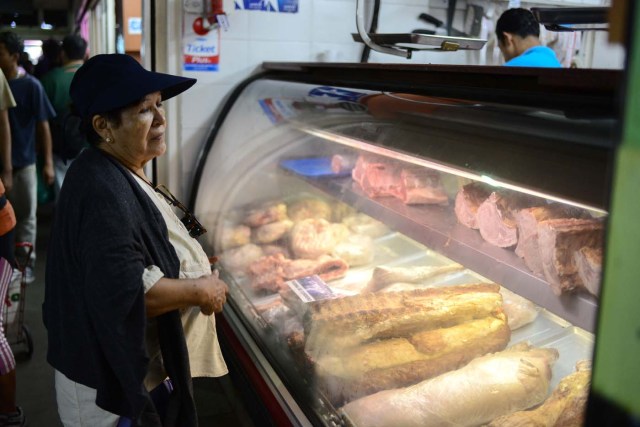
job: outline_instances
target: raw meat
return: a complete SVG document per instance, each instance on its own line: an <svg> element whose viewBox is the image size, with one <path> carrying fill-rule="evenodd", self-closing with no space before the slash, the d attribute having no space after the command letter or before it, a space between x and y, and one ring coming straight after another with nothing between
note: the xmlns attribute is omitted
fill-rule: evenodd
<svg viewBox="0 0 640 427"><path fill-rule="evenodd" d="M509 341L510 333L504 314L500 313L495 316L474 320L450 327L419 332L407 338L395 338L377 341L346 349L331 349L316 363L316 373L322 388L335 406L381 390L404 387L461 367L476 357L492 352L503 350Z"/></svg>
<svg viewBox="0 0 640 427"><path fill-rule="evenodd" d="M243 222L246 225L250 227L255 227L274 222L283 220L287 218L287 206L283 203L266 203L256 208L250 209L245 215Z"/></svg>
<svg viewBox="0 0 640 427"><path fill-rule="evenodd" d="M296 258L311 259L330 253L339 241L338 240L333 225L324 219L316 219L311 218L296 222L290 233L290 244L292 252Z"/></svg>
<svg viewBox="0 0 640 427"><path fill-rule="evenodd" d="M493 245L506 248L516 245L518 239L516 223L513 214L520 209L530 206L533 202L531 198L523 195L504 192L493 192L478 208L476 218L478 227L484 240Z"/></svg>
<svg viewBox="0 0 640 427"><path fill-rule="evenodd" d="M352 171L355 166L357 160L357 156L353 155L339 155L337 154L332 156L331 161L331 168L333 173L337 174L341 174L346 173Z"/></svg>
<svg viewBox="0 0 640 427"><path fill-rule="evenodd" d="M287 219L266 224L253 229L252 234L253 243L264 244L272 243L284 237L293 226L293 222Z"/></svg>
<svg viewBox="0 0 640 427"><path fill-rule="evenodd" d="M558 204L548 204L550 205L539 206L522 209L514 213L518 231L518 243L515 250L516 254L524 259L526 265L537 275L542 277L544 273L540 256L538 241L537 227L539 222L551 219L566 218L586 218L586 213L578 209Z"/></svg>
<svg viewBox="0 0 640 427"><path fill-rule="evenodd" d="M287 280L295 279L314 275L318 275L322 280L327 281L334 280L345 276L349 266L341 259L325 255L313 260L306 259L288 260L283 266L283 277Z"/></svg>
<svg viewBox="0 0 640 427"><path fill-rule="evenodd" d="M390 232L389 228L384 224L362 213L358 213L344 218L342 222L355 234L359 234L366 235L374 239L382 236Z"/></svg>
<svg viewBox="0 0 640 427"><path fill-rule="evenodd" d="M424 168L403 168L400 173L399 187L398 190L394 195L400 199L404 204L411 205L426 204L449 205L448 197L443 186L438 172Z"/></svg>
<svg viewBox="0 0 640 427"><path fill-rule="evenodd" d="M477 358L458 370L449 372L406 388L387 390L356 400L342 407L342 411L352 424L359 427L449 427L476 426L490 421L498 417L515 411L529 408L542 402L547 396L552 366L559 354L555 349L516 348Z"/></svg>
<svg viewBox="0 0 640 427"><path fill-rule="evenodd" d="M263 252L261 248L254 244L247 244L242 246L225 251L219 255L219 260L221 265L235 276L239 277L243 277L247 274L248 268L251 264L263 256Z"/></svg>
<svg viewBox="0 0 640 427"><path fill-rule="evenodd" d="M284 285L284 276L283 269L287 259L281 254L264 256L250 264L248 268L248 274L251 280L251 286L254 291L266 291L272 293L278 292Z"/></svg>
<svg viewBox="0 0 640 427"><path fill-rule="evenodd" d="M225 250L250 243L251 229L244 225L238 225L236 226L228 224L221 227L220 234L220 249Z"/></svg>
<svg viewBox="0 0 640 427"><path fill-rule="evenodd" d="M421 330L448 327L472 320L486 317L502 311L502 299L499 293L499 286L494 284L471 284L400 292L363 294L309 303L305 325L308 354L315 355L317 351L333 346L340 348L372 340L406 336Z"/></svg>
<svg viewBox="0 0 640 427"><path fill-rule="evenodd" d="M580 361L576 366L576 371L561 380L549 398L541 405L535 409L528 411L521 411L495 419L486 427L582 427L584 424L591 377L591 364L587 361Z"/></svg>
<svg viewBox="0 0 640 427"><path fill-rule="evenodd" d="M334 247L332 254L337 257L343 260L351 267L369 264L373 260L374 254L374 248L373 241L370 236L353 234L349 236L343 241Z"/></svg>
<svg viewBox="0 0 640 427"><path fill-rule="evenodd" d="M538 315L539 311L538 307L530 301L514 293L503 287L501 287L500 292L503 299L503 309L507 317L509 326L511 330L515 330L528 324L534 321Z"/></svg>
<svg viewBox="0 0 640 427"><path fill-rule="evenodd" d="M314 260L306 259L289 260L285 258L283 254L279 253L274 255L264 256L251 264L248 269L252 288L256 291L266 291L274 293L284 289L285 285L285 281L318 274L317 275L325 281L333 280L344 276L349 267L343 260L325 255Z"/></svg>
<svg viewBox="0 0 640 427"><path fill-rule="evenodd" d="M595 296L599 296L602 272L602 249L600 248L584 247L574 253L574 262L577 267L579 277L583 285L589 292Z"/></svg>
<svg viewBox="0 0 640 427"><path fill-rule="evenodd" d="M332 210L329 204L323 200L318 198L305 198L289 204L287 211L289 219L295 222L310 218L330 220L332 216Z"/></svg>
<svg viewBox="0 0 640 427"><path fill-rule="evenodd" d="M559 295L563 292L570 291L584 286L578 272L573 253L585 247L597 249L602 247L604 230L602 221L597 219L552 219L538 223L538 237L539 249L545 277L555 294Z"/></svg>
<svg viewBox="0 0 640 427"><path fill-rule="evenodd" d="M486 184L479 182L475 182L462 186L457 194L455 201L455 211L458 221L465 226L476 230L478 227L476 218L478 207L488 198L492 191L492 187Z"/></svg>
<svg viewBox="0 0 640 427"><path fill-rule="evenodd" d="M461 264L453 263L449 265L439 266L392 267L377 267L373 270L371 279L363 290L363 292L377 292L394 283L400 282L409 283L418 283L437 276L463 270L464 268Z"/></svg>

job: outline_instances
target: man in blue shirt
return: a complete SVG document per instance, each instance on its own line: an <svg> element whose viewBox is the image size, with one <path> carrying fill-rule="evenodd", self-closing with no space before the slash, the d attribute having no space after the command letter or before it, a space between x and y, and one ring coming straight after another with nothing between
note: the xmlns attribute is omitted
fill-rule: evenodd
<svg viewBox="0 0 640 427"><path fill-rule="evenodd" d="M533 15L529 10L521 8L507 9L499 18L496 24L496 33L498 41L498 45L506 61L504 65L509 66L558 68L562 66L557 59L554 50L542 45L539 39L540 29L539 24Z"/></svg>
<svg viewBox="0 0 640 427"><path fill-rule="evenodd" d="M36 146L41 151L44 161L42 175L46 184L51 185L54 180L54 171L52 155L52 144L48 121L55 116L55 112L48 99L39 81L17 66L24 45L19 36L11 31L2 31L0 35L0 66L6 77L16 102L17 106L9 110L9 117L12 139L13 188L6 193L13 206L17 222L15 230L16 240L32 243L35 248L36 236L37 181L36 164ZM33 263L35 259L35 249L26 272L28 282L33 280ZM17 251L16 256L23 255Z"/></svg>

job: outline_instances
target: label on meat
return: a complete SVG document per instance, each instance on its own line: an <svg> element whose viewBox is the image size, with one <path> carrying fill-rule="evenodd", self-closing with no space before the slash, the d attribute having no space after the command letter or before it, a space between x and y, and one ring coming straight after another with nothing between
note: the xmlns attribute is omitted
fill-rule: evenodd
<svg viewBox="0 0 640 427"><path fill-rule="evenodd" d="M314 275L292 280L286 282L290 289L299 297L302 302L311 302L326 299L335 298L336 296L323 280L317 275Z"/></svg>

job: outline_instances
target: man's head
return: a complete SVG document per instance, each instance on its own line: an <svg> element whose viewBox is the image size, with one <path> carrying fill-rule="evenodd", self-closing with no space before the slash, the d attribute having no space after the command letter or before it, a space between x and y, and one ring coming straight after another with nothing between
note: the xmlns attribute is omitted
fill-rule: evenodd
<svg viewBox="0 0 640 427"><path fill-rule="evenodd" d="M64 38L62 44L62 49L64 57L65 62L72 61L82 60L85 58L87 49L87 43L81 36L77 35L69 35Z"/></svg>
<svg viewBox="0 0 640 427"><path fill-rule="evenodd" d="M526 49L539 44L540 27L538 22L529 10L521 8L507 9L497 21L495 29L499 48L507 61L522 54Z"/></svg>
<svg viewBox="0 0 640 427"><path fill-rule="evenodd" d="M0 67L8 78L12 78L17 68L19 60L24 48L23 40L15 33L10 31L0 32Z"/></svg>

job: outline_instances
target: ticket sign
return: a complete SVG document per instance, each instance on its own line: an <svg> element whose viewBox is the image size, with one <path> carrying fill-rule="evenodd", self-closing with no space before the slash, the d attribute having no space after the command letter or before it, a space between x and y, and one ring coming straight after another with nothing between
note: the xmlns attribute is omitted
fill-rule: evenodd
<svg viewBox="0 0 640 427"><path fill-rule="evenodd" d="M189 35L184 37L183 42L183 69L189 71L218 71L219 63L219 31L216 29L202 36L196 35Z"/></svg>

